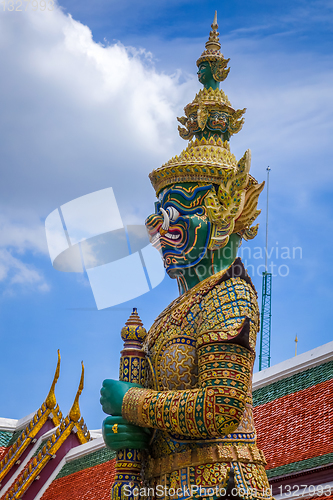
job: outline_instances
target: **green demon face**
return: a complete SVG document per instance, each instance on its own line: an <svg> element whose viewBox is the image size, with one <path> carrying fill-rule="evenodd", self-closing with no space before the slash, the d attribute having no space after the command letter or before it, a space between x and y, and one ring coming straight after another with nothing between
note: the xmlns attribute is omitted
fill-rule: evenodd
<svg viewBox="0 0 333 500"><path fill-rule="evenodd" d="M190 114L186 122L186 126L189 133L194 135L197 137L202 138L203 136L207 138L214 135L214 134L218 137L222 137L223 140L229 140L230 136L229 125L229 117L228 113L227 113L214 109L208 112L207 120L203 129L199 126L198 119L198 115L196 111Z"/></svg>
<svg viewBox="0 0 333 500"><path fill-rule="evenodd" d="M206 214L204 199L212 187L211 185L201 185L197 183L183 183L173 185L164 189L159 196L159 200L155 206L155 214L149 216L146 221L147 230L152 244L161 251L166 269L169 275L174 278L182 273L182 270L193 266L200 262L207 252L211 231L211 224Z"/></svg>

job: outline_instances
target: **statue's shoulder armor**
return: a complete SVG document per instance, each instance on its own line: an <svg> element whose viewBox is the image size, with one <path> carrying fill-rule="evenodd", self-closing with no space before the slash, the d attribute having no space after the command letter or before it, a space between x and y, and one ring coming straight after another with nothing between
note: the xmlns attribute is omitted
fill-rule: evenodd
<svg viewBox="0 0 333 500"><path fill-rule="evenodd" d="M232 265L227 269L213 275L197 285L190 290L173 301L157 318L149 331L145 344L147 350L152 346L163 331L170 330L173 325L179 327L183 333L190 333L198 319L201 321L200 316L214 312L214 308L218 308L220 303L215 300L217 298L223 298L231 284L235 288L237 297L245 293L245 289L250 290L251 295L257 295L251 280L246 271L240 258L236 258Z"/></svg>
<svg viewBox="0 0 333 500"><path fill-rule="evenodd" d="M238 334L239 329L243 324L247 317L250 322L250 345L255 350L256 339L256 335L259 328L259 312L256 291L240 259L236 259L232 266L223 274L213 287L206 293L201 302L201 316L196 329L197 347L200 346L203 340L208 341L207 335L211 338L211 342L230 340Z"/></svg>

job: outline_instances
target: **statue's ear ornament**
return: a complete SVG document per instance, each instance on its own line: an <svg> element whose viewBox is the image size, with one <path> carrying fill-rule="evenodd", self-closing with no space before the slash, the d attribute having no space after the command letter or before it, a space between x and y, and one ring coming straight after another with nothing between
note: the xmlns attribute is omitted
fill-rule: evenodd
<svg viewBox="0 0 333 500"><path fill-rule="evenodd" d="M225 69L227 65L230 60L230 58L228 59L218 59L214 61L209 62L211 69L213 77L216 81L221 82L225 80L229 74L230 68Z"/></svg>

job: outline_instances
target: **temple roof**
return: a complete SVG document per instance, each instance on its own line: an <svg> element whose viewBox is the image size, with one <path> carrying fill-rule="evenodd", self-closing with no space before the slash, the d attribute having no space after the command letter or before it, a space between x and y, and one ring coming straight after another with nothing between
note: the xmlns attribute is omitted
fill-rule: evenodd
<svg viewBox="0 0 333 500"><path fill-rule="evenodd" d="M4 449L0 450L0 484L3 487L9 476L13 475L15 466L20 465L21 459L26 456L29 448L36 442L39 435L45 432L51 421L53 427L58 426L62 418L62 414L57 403L54 391L60 372L60 354L58 350L58 360L56 369L52 384L48 394L44 402L39 409L21 422L17 421L17 425L14 432L2 430L1 435L1 440L5 445ZM9 428L11 419L6 419Z"/></svg>
<svg viewBox="0 0 333 500"><path fill-rule="evenodd" d="M116 452L110 450L106 448L102 436L88 443L71 450L66 457L66 463L59 470L55 480L51 482L41 498L41 500L56 500L60 498L68 500L79 500L88 499L109 500L111 487L115 478L115 462Z"/></svg>
<svg viewBox="0 0 333 500"><path fill-rule="evenodd" d="M321 474L318 480L325 485L325 477L332 478L333 458L332 427L333 409L330 401L333 390L333 341L325 345L254 374L253 385L254 412L259 446L263 449L268 463L267 472L276 499L280 500L280 496L274 490L284 480L291 484L298 480L310 484L316 475ZM1 500L23 499L48 500L64 499L69 500L83 500L97 498L101 500L108 500L115 475L115 452L106 448L100 431L88 432L79 408L79 397L83 388L83 378L84 370L82 366L80 384L71 409L65 418L60 417L59 425L40 435L32 445L32 449L26 462L22 462L20 470L5 492L0 496ZM0 419L0 443L7 453L22 433L22 428L27 428L34 419L34 414L19 421L11 419ZM293 495L294 500L305 498L300 495ZM332 500L332 494L321 499Z"/></svg>
<svg viewBox="0 0 333 500"><path fill-rule="evenodd" d="M275 478L291 477L297 472L302 476L317 468L323 469L333 462L331 450L332 442L327 439L327 433L332 433L332 409L330 403L330 395L333 388L333 342L325 345L286 361L254 375L254 409L259 445L264 451L268 462L267 469L270 480L274 487ZM44 491L41 500L55 500L59 498L69 500L83 500L97 498L101 500L109 500L115 473L115 452L106 449L102 437L71 450L66 457L66 462L57 469L57 475ZM302 490L298 496L293 494L293 500L308 498L305 494L302 498ZM314 475L310 475L311 480L304 477L299 480L310 484ZM332 500L332 495L323 496L322 500ZM277 491L275 495L276 500L282 500ZM319 402L324 411L318 413Z"/></svg>
<svg viewBox="0 0 333 500"><path fill-rule="evenodd" d="M51 475L56 465L68 452L68 448L59 453L60 449L67 440L74 436L76 441L71 440L70 448L86 443L91 439L90 434L82 417L79 406L79 397L83 389L84 373L84 367L82 362L82 372L79 387L72 406L67 416L61 420L56 428L46 433L37 444L34 449L33 455L23 468L9 487L9 489L2 498L5 500L14 500L22 497L33 484L36 493L41 489L44 483ZM55 459L57 459L48 472L44 472L47 465ZM36 486L35 480L42 479L42 481ZM32 498L35 498L34 492Z"/></svg>
<svg viewBox="0 0 333 500"><path fill-rule="evenodd" d="M333 387L333 341L320 347L255 374L253 381L253 392L254 416L258 439L258 445L264 452L267 462L267 474L270 481L274 482L288 477L291 485L291 479L305 475L321 474L321 483L325 483L326 478L332 477L333 469L333 446L332 433L333 411L332 401Z"/></svg>

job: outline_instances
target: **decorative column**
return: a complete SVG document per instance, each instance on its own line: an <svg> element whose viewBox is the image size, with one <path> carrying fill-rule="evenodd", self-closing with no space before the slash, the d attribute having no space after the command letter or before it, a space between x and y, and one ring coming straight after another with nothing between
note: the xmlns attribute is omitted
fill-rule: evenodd
<svg viewBox="0 0 333 500"><path fill-rule="evenodd" d="M145 354L142 348L143 341L145 340L147 333L139 316L135 307L132 313L125 325L121 331L121 336L124 342L124 347L121 352L119 376L119 380L144 385L146 363ZM139 493L141 483L142 451L133 449L124 449L117 452L116 463L116 474L115 481L112 487L111 496L112 500L137 500L140 494L128 494L129 488L132 493L133 489L137 488ZM129 487L125 490L125 486Z"/></svg>

